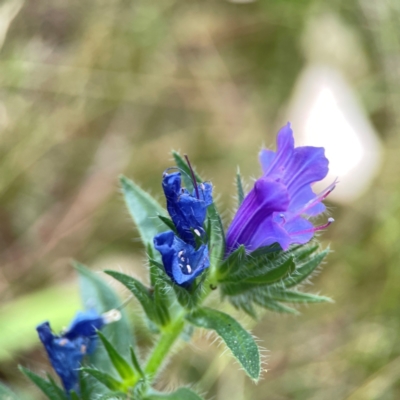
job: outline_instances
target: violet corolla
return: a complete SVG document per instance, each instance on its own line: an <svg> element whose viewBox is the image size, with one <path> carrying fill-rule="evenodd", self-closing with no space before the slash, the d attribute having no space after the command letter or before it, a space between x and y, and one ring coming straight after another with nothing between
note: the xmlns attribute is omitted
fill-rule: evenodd
<svg viewBox="0 0 400 400"><path fill-rule="evenodd" d="M212 186L209 182L199 183L194 182L194 191L191 193L181 185L181 172L175 172L173 173L164 173L163 178L162 185L166 198L168 212L176 228L178 235L171 231L164 232L155 236L154 241L154 248L160 252L166 274L177 284L184 287L188 287L200 273L209 267L209 260L208 247L206 243L204 224L207 212L207 208L212 204Z"/></svg>
<svg viewBox="0 0 400 400"><path fill-rule="evenodd" d="M325 178L328 172L328 160L324 154L324 148L307 146L295 148L292 130L289 123L279 131L277 139L277 152L263 149L259 156L263 174L255 183L254 187L248 194L239 208L227 232L227 254L231 253L240 245L244 245L247 251L253 251L261 247L278 243L283 250L287 250L291 244L304 244L311 240L316 231L326 228L334 220L330 218L326 224L315 227L307 218L317 216L326 210L322 202L334 188L335 182L318 195L313 192L312 184Z"/></svg>
<svg viewBox="0 0 400 400"><path fill-rule="evenodd" d="M101 329L106 324L116 321L120 318L120 312L117 310L112 310L107 313L101 315L93 310L82 312L78 312L67 329L59 335L55 335L52 331L49 322L44 322L36 327L39 337L45 348L52 366L62 382L64 389L68 393L73 389L77 394L79 391L79 369L85 355L92 354L96 347L97 337L96 331Z"/></svg>

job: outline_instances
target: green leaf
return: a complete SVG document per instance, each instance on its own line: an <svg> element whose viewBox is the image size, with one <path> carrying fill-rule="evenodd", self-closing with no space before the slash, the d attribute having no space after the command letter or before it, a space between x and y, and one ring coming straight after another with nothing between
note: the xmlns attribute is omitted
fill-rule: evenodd
<svg viewBox="0 0 400 400"><path fill-rule="evenodd" d="M288 314L299 315L300 313L295 309L282 304L269 298L268 298L261 296L255 296L253 299L254 302L264 308L279 313L284 313Z"/></svg>
<svg viewBox="0 0 400 400"><path fill-rule="evenodd" d="M85 374L81 369L79 372L79 383L81 400L92 400L93 396L92 395L94 389L96 389L97 383L93 385L94 378Z"/></svg>
<svg viewBox="0 0 400 400"><path fill-rule="evenodd" d="M104 272L123 284L125 286L133 293L142 306L148 318L154 322L159 323L157 317L154 304L149 291L141 282L132 277L122 273L115 271L109 270L105 270Z"/></svg>
<svg viewBox="0 0 400 400"><path fill-rule="evenodd" d="M79 396L75 393L77 392L71 391L70 394L70 399L73 400L80 400Z"/></svg>
<svg viewBox="0 0 400 400"><path fill-rule="evenodd" d="M234 356L239 362L250 377L254 380L258 380L261 370L259 349L251 334L242 327L237 321L227 314L208 308L202 308L194 311L186 317L189 322L198 327L214 330L224 341Z"/></svg>
<svg viewBox="0 0 400 400"><path fill-rule="evenodd" d="M86 368L82 368L82 371L92 376L97 380L108 388L108 389L117 391L122 389L124 384L120 382L114 378L110 375L97 369L93 368L89 368L85 367Z"/></svg>
<svg viewBox="0 0 400 400"><path fill-rule="evenodd" d="M98 274L93 272L80 263L75 262L74 267L78 272L82 299L86 307L94 307L99 313L103 313L113 309L117 308L121 305L121 301L114 291ZM104 335L122 355L127 350L130 345L134 345L134 338L130 322L124 309L121 309L121 319L106 326L101 330ZM97 368L108 372L112 372L112 366L110 365L106 351L102 348L98 348L90 357L90 363Z"/></svg>
<svg viewBox="0 0 400 400"><path fill-rule="evenodd" d="M20 371L33 382L36 386L40 388L43 393L51 400L67 400L67 397L64 392L60 393L59 388L55 388L53 382L50 382L37 375L31 371L21 366L19 366Z"/></svg>
<svg viewBox="0 0 400 400"><path fill-rule="evenodd" d="M159 233L166 230L164 224L157 216L167 216L166 212L160 204L151 196L132 181L121 175L120 180L125 201L130 214L136 225L139 233L145 246L149 244L153 247L153 238Z"/></svg>
<svg viewBox="0 0 400 400"><path fill-rule="evenodd" d="M309 277L316 269L318 267L329 252L329 249L326 249L321 252L308 259L307 261L299 265L296 270L291 276L284 280L283 284L287 288L293 287L299 284Z"/></svg>
<svg viewBox="0 0 400 400"><path fill-rule="evenodd" d="M301 245L296 245L290 248L288 252L294 256L295 256L297 262L299 262L305 260L319 248L319 244L317 243L309 243L311 244Z"/></svg>
<svg viewBox="0 0 400 400"><path fill-rule="evenodd" d="M256 311L253 306L253 303L249 300L248 296L244 295L245 296L233 296L228 299L231 303L236 309L240 309L247 313L248 315L254 319L257 319L257 315Z"/></svg>
<svg viewBox="0 0 400 400"><path fill-rule="evenodd" d="M243 201L245 196L244 193L241 177L239 169L237 170L236 179L237 193L238 207L240 207Z"/></svg>
<svg viewBox="0 0 400 400"><path fill-rule="evenodd" d="M166 284L165 280L167 279L164 269L163 265L154 259L154 253L152 249L148 246L149 271L151 284L154 291L153 296L155 307L160 323L164 326L168 324L170 320L170 316L169 311L170 305L176 300L171 292L171 291L166 290Z"/></svg>
<svg viewBox="0 0 400 400"><path fill-rule="evenodd" d="M295 270L295 264L292 258L288 258L284 263L279 266L275 268L268 269L264 274L262 269L255 272L257 273L245 278L243 282L249 283L253 283L259 285L268 285L280 281Z"/></svg>
<svg viewBox="0 0 400 400"><path fill-rule="evenodd" d="M246 256L246 250L244 245L240 245L237 249L230 254L220 265L218 269L219 282L224 282L225 278L229 279L229 273L234 272L239 270L241 266L245 264Z"/></svg>
<svg viewBox="0 0 400 400"><path fill-rule="evenodd" d="M134 351L133 347L130 347L130 355L133 366L137 373L143 378L145 377L144 371L142 369L140 365L140 363Z"/></svg>
<svg viewBox="0 0 400 400"><path fill-rule="evenodd" d="M167 227L171 230L176 234L177 234L177 231L175 226L172 220L171 219L161 215L158 215L158 217L166 226Z"/></svg>
<svg viewBox="0 0 400 400"><path fill-rule="evenodd" d="M0 383L0 399L5 400L20 400L15 393L14 393L7 387Z"/></svg>
<svg viewBox="0 0 400 400"><path fill-rule="evenodd" d="M203 398L199 396L199 395L192 391L187 388L181 388L176 391L172 393L164 394L166 393L155 393L148 396L143 399L145 400L203 400Z"/></svg>
<svg viewBox="0 0 400 400"><path fill-rule="evenodd" d="M311 303L328 302L333 303L332 299L328 298L329 297L322 296L306 293L277 289L271 288L268 292L268 296L275 300L284 302L299 303Z"/></svg>
<svg viewBox="0 0 400 400"><path fill-rule="evenodd" d="M58 394L61 398L67 397L66 396L64 390L59 386L57 384L54 380L52 376L48 373L46 373L46 376L48 380L52 385L54 389Z"/></svg>
<svg viewBox="0 0 400 400"><path fill-rule="evenodd" d="M117 371L121 378L126 382L133 382L136 375L134 371L127 361L121 356L103 334L99 330L98 334L114 367Z"/></svg>
<svg viewBox="0 0 400 400"><path fill-rule="evenodd" d="M226 240L225 237L224 229L221 218L216 208L215 202L208 207L207 211L207 215L208 223L210 227L210 238L209 242L210 256L210 266L218 265L224 257L225 247Z"/></svg>
<svg viewBox="0 0 400 400"><path fill-rule="evenodd" d="M162 282L172 288L179 303L182 307L189 310L193 308L197 305L197 301L201 293L201 287L193 287L189 289L186 289L176 284L165 274L163 265L155 260L149 258L149 262L151 266L158 270L158 279L162 280ZM206 275L203 273L202 277Z"/></svg>
<svg viewBox="0 0 400 400"><path fill-rule="evenodd" d="M250 257L253 258L257 258L261 256L268 255L276 255L273 253L278 253L278 255L283 255L284 253L279 243L273 243L272 245L266 246L261 247L257 249L250 253Z"/></svg>

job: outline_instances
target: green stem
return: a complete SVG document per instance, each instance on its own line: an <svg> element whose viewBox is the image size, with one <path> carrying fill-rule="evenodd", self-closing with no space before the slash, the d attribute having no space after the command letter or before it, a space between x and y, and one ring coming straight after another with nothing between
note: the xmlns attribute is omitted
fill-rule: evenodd
<svg viewBox="0 0 400 400"><path fill-rule="evenodd" d="M181 333L184 327L185 321L184 322L185 311L183 310L163 331L148 360L144 370L145 374L149 377L149 384L156 378L163 363L174 343ZM213 280L208 279L205 285L205 289L200 299L199 303L201 304L210 293Z"/></svg>
<svg viewBox="0 0 400 400"><path fill-rule="evenodd" d="M144 371L146 375L150 377L150 382L154 380L156 377L162 364L169 352L176 339L178 338L183 329L184 325L184 319L183 321L184 314L182 313L168 326L162 334L158 342L154 348L148 360Z"/></svg>

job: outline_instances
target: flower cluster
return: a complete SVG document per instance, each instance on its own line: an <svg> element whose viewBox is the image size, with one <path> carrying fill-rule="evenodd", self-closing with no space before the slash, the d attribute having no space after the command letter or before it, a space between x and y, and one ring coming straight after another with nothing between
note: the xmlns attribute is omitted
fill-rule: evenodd
<svg viewBox="0 0 400 400"><path fill-rule="evenodd" d="M240 245L244 245L249 252L261 247L278 243L283 250L287 250L291 244L304 244L310 241L316 231L326 228L334 219L329 219L327 224L316 227L307 218L313 217L325 211L325 206L321 203L334 188L335 182L320 194L316 195L311 188L312 184L325 178L328 172L328 160L325 156L323 148L307 146L295 148L292 130L289 123L278 133L276 152L266 149L262 150L259 157L263 172L263 176L256 181L254 187L248 194L239 208L227 232L227 240L226 247L228 255Z"/></svg>
<svg viewBox="0 0 400 400"><path fill-rule="evenodd" d="M208 207L212 204L212 185L207 182L198 184L194 182L195 187L192 193L182 187L180 171L169 174L164 172L162 184L166 199L168 212L176 228L177 235L172 231L163 232L154 237L154 247L160 252L165 270L168 276L177 284L187 288L201 272L209 267L209 257L205 234L204 225Z"/></svg>

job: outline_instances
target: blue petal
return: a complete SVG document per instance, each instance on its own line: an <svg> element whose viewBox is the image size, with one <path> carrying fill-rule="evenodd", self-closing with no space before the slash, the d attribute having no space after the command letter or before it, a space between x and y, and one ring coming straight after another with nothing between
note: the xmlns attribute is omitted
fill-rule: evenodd
<svg viewBox="0 0 400 400"><path fill-rule="evenodd" d="M167 274L176 284L186 287L190 285L199 274L205 269L209 267L209 262L208 247L205 245L200 246L197 250L191 245L178 238L171 230L157 235L154 239L154 246L161 254L164 267Z"/></svg>
<svg viewBox="0 0 400 400"><path fill-rule="evenodd" d="M173 222L181 239L193 246L195 245L195 238L192 231L197 230L200 234L204 233L203 225L206 217L207 207L212 204L212 185L207 182L198 184L198 199L196 191L191 194L181 186L181 174L178 172L164 175L162 184L167 202L167 208Z"/></svg>
<svg viewBox="0 0 400 400"><path fill-rule="evenodd" d="M67 393L71 390L79 392L78 373L83 358L87 352L90 340L89 338L79 337L74 340L70 340L64 337L53 335L49 323L45 322L37 327L39 337L43 344L49 357L51 363L55 371L60 378Z"/></svg>
<svg viewBox="0 0 400 400"><path fill-rule="evenodd" d="M104 325L104 321L101 315L100 315L94 310L83 311L85 312L79 311L77 313L67 329L63 336L71 340L72 340L79 336L91 337L96 335L96 330L100 330Z"/></svg>

